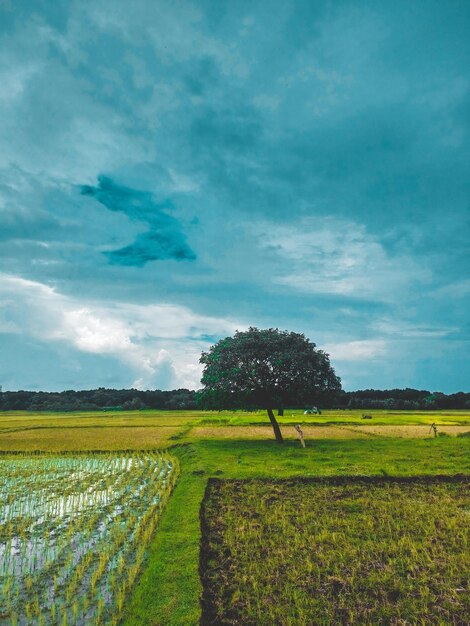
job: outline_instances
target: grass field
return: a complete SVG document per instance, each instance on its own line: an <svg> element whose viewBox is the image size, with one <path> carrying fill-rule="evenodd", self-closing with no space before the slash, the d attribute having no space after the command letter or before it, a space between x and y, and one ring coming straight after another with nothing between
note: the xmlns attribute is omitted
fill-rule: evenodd
<svg viewBox="0 0 470 626"><path fill-rule="evenodd" d="M309 480L303 479L274 481L258 480L211 480L206 493L202 516L201 574L204 588L202 624L284 625L288 626L313 624L465 623L470 611L467 589L470 564L468 514L470 510L469 479L368 479L337 479Z"/></svg>
<svg viewBox="0 0 470 626"><path fill-rule="evenodd" d="M0 413L0 450L89 451L94 450L151 449L168 447L177 442L192 442L199 439L271 439L271 429L265 411L248 412L164 411L145 410L124 412L45 413L9 412ZM361 410L348 411L326 410L320 415L303 415L303 411L286 411L279 421L286 438L296 439L293 424L303 424L306 438L337 439L391 436L396 437L430 437L430 424L436 423L440 432L455 435L470 431L470 411L419 412L372 411L373 420L363 420Z"/></svg>
<svg viewBox="0 0 470 626"><path fill-rule="evenodd" d="M210 477L233 479L259 479L331 476L408 476L470 474L470 438L454 436L470 430L470 413L456 411L416 413L372 411L373 419L365 423L361 418L362 411L326 411L320 416L288 411L280 420L286 441L283 447L275 443L264 412L249 413L233 412L209 413L200 411L174 412L141 411L111 414L104 412L76 414L20 414L16 412L0 414L0 451L120 450L166 449L179 460L180 472L178 482L163 514L147 554L146 564L124 608L124 625L198 625L201 616L200 598L202 590L199 574L199 558L201 534L199 513L207 482ZM308 447L302 449L296 439L292 423L303 423ZM439 431L451 436L433 438L428 426L437 422Z"/></svg>

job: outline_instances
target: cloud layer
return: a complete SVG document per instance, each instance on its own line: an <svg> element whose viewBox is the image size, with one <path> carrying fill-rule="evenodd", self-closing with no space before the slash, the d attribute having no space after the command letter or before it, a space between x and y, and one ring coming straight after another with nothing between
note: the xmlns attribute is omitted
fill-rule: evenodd
<svg viewBox="0 0 470 626"><path fill-rule="evenodd" d="M152 388L164 377L166 384L173 388L183 387L198 388L200 375L199 357L202 350L207 348L212 337L231 334L241 326L233 321L201 316L182 306L159 304L141 305L115 302L89 301L64 296L49 286L10 275L0 274L0 333L18 334L25 337L30 337L46 344L65 343L81 352L114 357L124 363L134 377L132 386L142 388Z"/></svg>
<svg viewBox="0 0 470 626"><path fill-rule="evenodd" d="M298 330L329 351L346 387L421 386L452 392L468 385L468 230L469 226L468 157L470 78L470 10L467 2L430 0L361 3L296 0L241 2L146 0L104 2L18 0L0 4L0 270L3 274L2 329L0 336L0 382L4 387L127 386L140 379L145 386L196 385L199 348L233 329L233 323ZM163 319L206 319L198 331L181 328L166 338Z"/></svg>

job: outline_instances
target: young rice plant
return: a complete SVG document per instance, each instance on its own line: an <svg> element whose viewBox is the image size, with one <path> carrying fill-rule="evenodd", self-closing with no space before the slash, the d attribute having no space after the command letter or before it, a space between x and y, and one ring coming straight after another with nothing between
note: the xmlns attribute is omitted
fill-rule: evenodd
<svg viewBox="0 0 470 626"><path fill-rule="evenodd" d="M174 460L157 453L135 453L41 456L17 455L0 459L0 625L55 624L117 624L121 616L126 596L139 573L160 513L175 483L177 472Z"/></svg>

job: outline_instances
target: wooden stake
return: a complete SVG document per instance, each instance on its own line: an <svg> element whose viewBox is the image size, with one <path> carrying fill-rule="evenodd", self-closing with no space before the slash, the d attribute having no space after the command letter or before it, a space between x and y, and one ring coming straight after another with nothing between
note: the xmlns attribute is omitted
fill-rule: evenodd
<svg viewBox="0 0 470 626"><path fill-rule="evenodd" d="M298 434L302 447L305 448L306 446L304 438L303 430L299 424L298 424L294 426L294 427Z"/></svg>

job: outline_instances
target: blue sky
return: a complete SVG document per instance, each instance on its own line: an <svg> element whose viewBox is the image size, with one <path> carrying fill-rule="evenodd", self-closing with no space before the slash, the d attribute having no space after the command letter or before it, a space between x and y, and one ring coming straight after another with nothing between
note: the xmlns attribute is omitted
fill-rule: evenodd
<svg viewBox="0 0 470 626"><path fill-rule="evenodd" d="M199 387L199 353L219 338L251 325L301 331L328 352L345 389L414 387L451 392L468 389L469 228L470 6L465 0L329 1L258 1L67 0L1 0L0 7L0 382L4 389L76 389L102 386L152 388Z"/></svg>

